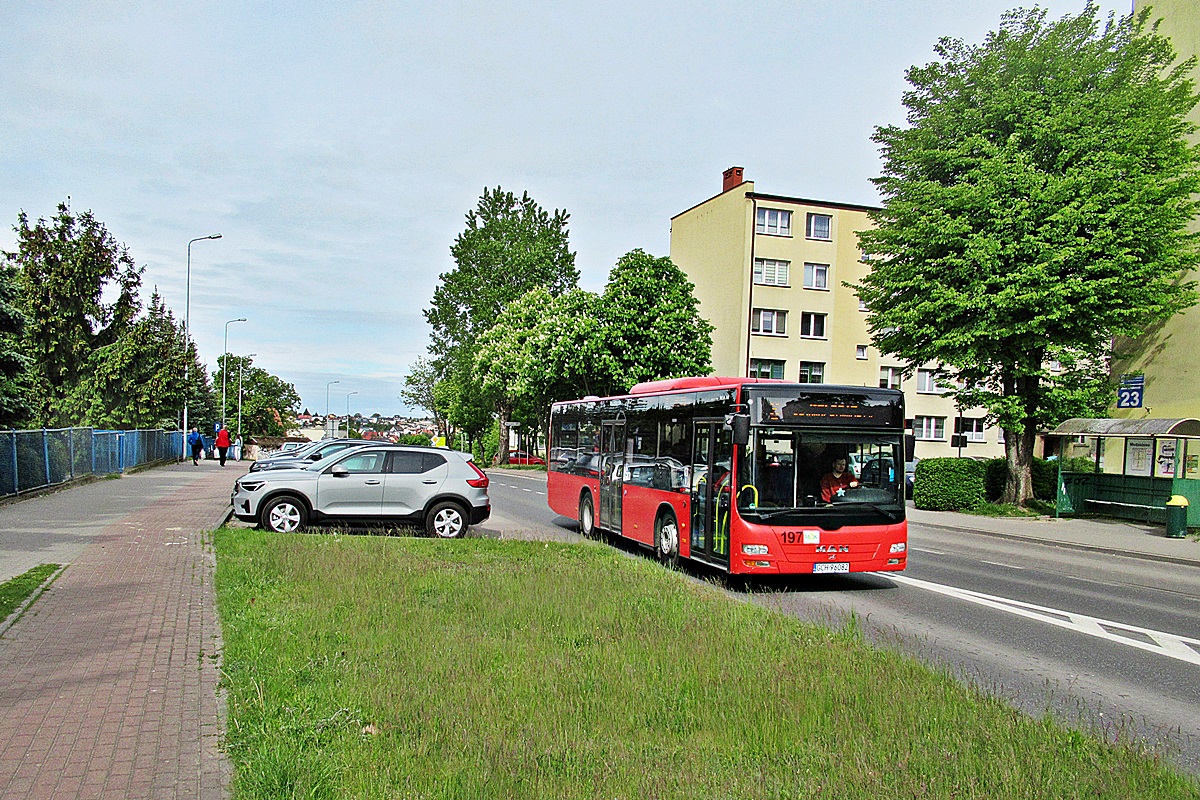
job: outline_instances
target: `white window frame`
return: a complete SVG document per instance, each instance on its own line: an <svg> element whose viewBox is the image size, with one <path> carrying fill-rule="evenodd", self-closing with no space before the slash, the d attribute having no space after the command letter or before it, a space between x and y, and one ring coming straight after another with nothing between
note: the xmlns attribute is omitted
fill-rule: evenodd
<svg viewBox="0 0 1200 800"><path fill-rule="evenodd" d="M917 393L924 394L939 394L951 388L945 379L945 373L940 370L932 369L918 369L917 374Z"/></svg>
<svg viewBox="0 0 1200 800"><path fill-rule="evenodd" d="M782 309L754 308L752 314L751 333L755 335L775 336L782 337L787 335L787 311ZM769 327L767 321L770 321Z"/></svg>
<svg viewBox="0 0 1200 800"><path fill-rule="evenodd" d="M790 210L766 208L761 207L757 209L756 234L791 237L791 218L792 214Z"/></svg>
<svg viewBox="0 0 1200 800"><path fill-rule="evenodd" d="M799 383L805 383L820 384L824 383L824 374L825 362L819 362L801 361L798 379ZM808 373L808 380L805 380L805 376L806 368Z"/></svg>
<svg viewBox="0 0 1200 800"><path fill-rule="evenodd" d="M806 218L806 238L815 240L826 241L832 241L833 216L830 214L824 214L813 212L808 212ZM825 236L814 235L814 231L815 227L814 223L817 218L823 218L827 220Z"/></svg>
<svg viewBox="0 0 1200 800"><path fill-rule="evenodd" d="M902 383L902 367L880 366L880 388L901 389Z"/></svg>
<svg viewBox="0 0 1200 800"><path fill-rule="evenodd" d="M829 273L831 265L820 263L804 262L804 288L809 289L827 291L829 290Z"/></svg>
<svg viewBox="0 0 1200 800"><path fill-rule="evenodd" d="M960 433L966 437L966 441L973 442L986 442L986 427L984 423L984 418L962 417L959 425L960 429Z"/></svg>
<svg viewBox="0 0 1200 800"><path fill-rule="evenodd" d="M865 301L860 297L858 299L859 312L869 312L869 309Z"/></svg>
<svg viewBox="0 0 1200 800"><path fill-rule="evenodd" d="M868 345L856 345L856 360L866 360L868 357Z"/></svg>
<svg viewBox="0 0 1200 800"><path fill-rule="evenodd" d="M914 439L921 441L945 441L945 427L946 417L917 415L913 421Z"/></svg>
<svg viewBox="0 0 1200 800"><path fill-rule="evenodd" d="M785 287L789 286L790 261L757 258L754 260L753 273L754 284L763 285Z"/></svg>
<svg viewBox="0 0 1200 800"><path fill-rule="evenodd" d="M827 339L828 321L828 314L820 312L812 312L802 311L801 315L800 334L801 338L818 339ZM820 327L820 333L814 333L818 320Z"/></svg>

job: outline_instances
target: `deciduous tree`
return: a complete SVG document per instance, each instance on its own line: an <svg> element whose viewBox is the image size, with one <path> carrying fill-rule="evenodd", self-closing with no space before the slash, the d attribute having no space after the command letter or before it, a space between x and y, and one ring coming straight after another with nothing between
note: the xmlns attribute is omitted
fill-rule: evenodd
<svg viewBox="0 0 1200 800"><path fill-rule="evenodd" d="M964 406L983 404L1004 429L1009 471L1003 500L1022 503L1033 497L1030 470L1036 430L1093 405L1113 336L1135 334L1149 321L1171 315L1196 301L1194 286L1183 278L1197 262L1195 240L1185 226L1197 213L1196 193L1200 190L1200 153L1184 139L1193 128L1185 118L1198 99L1188 75L1195 60L1177 66L1170 42L1157 34L1146 13L1101 21L1096 5L1089 3L1080 14L1049 22L1043 9L1010 11L980 46L943 38L935 49L940 60L908 70L907 126L880 126L873 137L883 147L883 175L875 180L884 198L884 209L872 215L877 227L860 234L871 270L856 289L868 308L869 327L880 349L904 359L911 368L932 361L959 375L961 388L953 392ZM1054 360L1068 368L1060 377L1048 369Z"/></svg>
<svg viewBox="0 0 1200 800"><path fill-rule="evenodd" d="M265 436L285 436L295 419L300 398L293 385L261 368L253 366L252 358L244 356L224 355L218 359L218 370L213 374L212 385L221 384L222 370L228 367L228 375L225 417L228 427L236 433L236 423L238 412L238 385L240 372L242 397L241 408L243 437L246 433Z"/></svg>

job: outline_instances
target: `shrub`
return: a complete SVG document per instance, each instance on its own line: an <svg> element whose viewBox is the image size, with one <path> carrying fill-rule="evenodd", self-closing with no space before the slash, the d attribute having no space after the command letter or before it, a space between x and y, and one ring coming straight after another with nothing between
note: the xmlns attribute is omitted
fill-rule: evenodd
<svg viewBox="0 0 1200 800"><path fill-rule="evenodd" d="M984 501L985 486L984 481L985 468L982 462L966 458L928 458L918 462L914 475L914 506L920 509L944 511L968 509L973 508Z"/></svg>
<svg viewBox="0 0 1200 800"><path fill-rule="evenodd" d="M1056 461L1050 461L1034 458L1031 467L1031 474L1034 496L1037 500L1052 501L1056 498L1058 465ZM1007 461L1004 457L984 461L986 498L988 502L996 501L1002 496L1007 476Z"/></svg>
<svg viewBox="0 0 1200 800"><path fill-rule="evenodd" d="M1064 472L1079 472L1091 474L1095 472L1095 463L1092 458L1084 456L1063 459L1062 468Z"/></svg>

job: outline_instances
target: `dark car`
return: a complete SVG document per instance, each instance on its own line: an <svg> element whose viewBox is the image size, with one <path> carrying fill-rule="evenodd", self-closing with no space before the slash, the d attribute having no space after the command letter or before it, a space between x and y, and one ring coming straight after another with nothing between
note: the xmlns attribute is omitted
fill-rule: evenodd
<svg viewBox="0 0 1200 800"><path fill-rule="evenodd" d="M274 455L258 460L251 465L250 472L305 466L352 447L358 447L370 444L368 440L358 439L327 439L317 441L298 450Z"/></svg>

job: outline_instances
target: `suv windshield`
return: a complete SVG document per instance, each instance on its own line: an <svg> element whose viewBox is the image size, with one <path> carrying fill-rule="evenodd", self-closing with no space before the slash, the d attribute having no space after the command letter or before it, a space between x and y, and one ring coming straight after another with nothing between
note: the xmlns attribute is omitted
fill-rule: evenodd
<svg viewBox="0 0 1200 800"><path fill-rule="evenodd" d="M798 523L822 514L862 516L865 512L876 522L903 518L903 477L901 444L898 437L857 432L843 433L812 433L783 428L761 428L754 430L740 462L737 503L740 514L752 523L770 520L781 523Z"/></svg>

